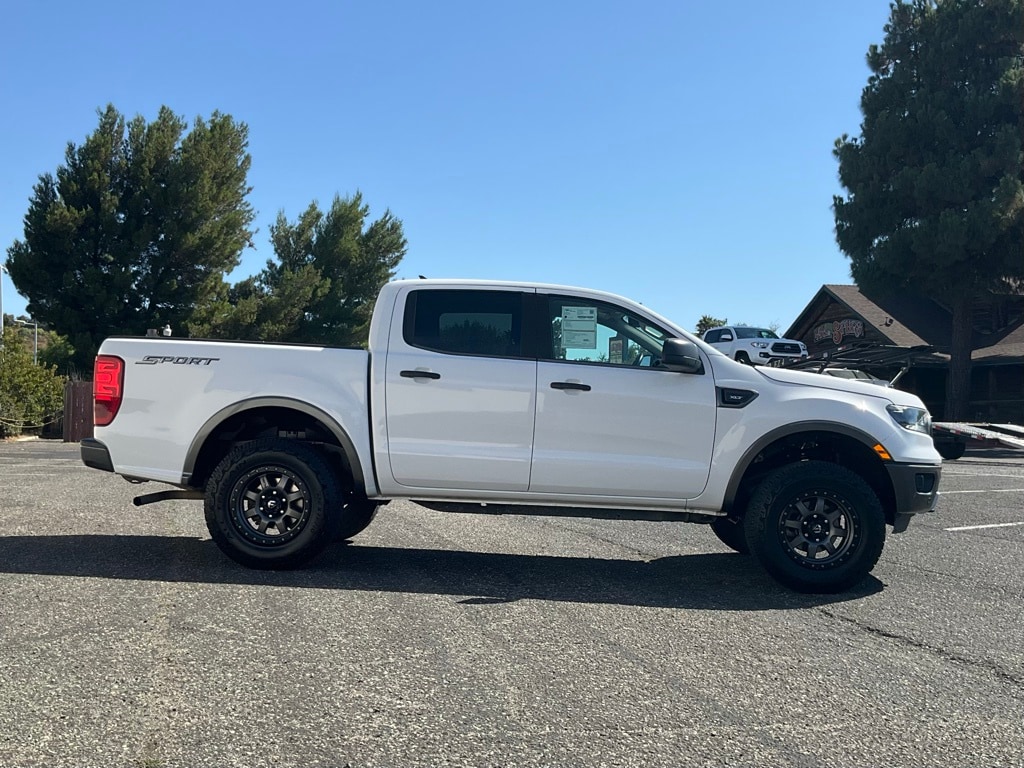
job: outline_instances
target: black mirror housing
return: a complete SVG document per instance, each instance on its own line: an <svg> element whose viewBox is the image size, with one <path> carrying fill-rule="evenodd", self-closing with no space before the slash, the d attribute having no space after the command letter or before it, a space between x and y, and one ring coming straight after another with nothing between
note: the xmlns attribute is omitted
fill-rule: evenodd
<svg viewBox="0 0 1024 768"><path fill-rule="evenodd" d="M670 370L690 374L704 374L704 367L697 345L690 341L678 338L671 338L665 340L662 352L661 361L662 366Z"/></svg>

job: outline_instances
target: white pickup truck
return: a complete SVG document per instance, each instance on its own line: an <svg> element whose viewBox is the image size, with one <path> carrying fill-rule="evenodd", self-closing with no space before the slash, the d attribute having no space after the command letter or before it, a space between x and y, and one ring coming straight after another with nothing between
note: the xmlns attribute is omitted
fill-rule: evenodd
<svg viewBox="0 0 1024 768"><path fill-rule="evenodd" d="M158 481L178 487L136 498L136 505L173 498L203 498L209 533L225 554L248 567L281 568L302 566L332 541L353 536L368 525L380 504L408 498L452 510L707 523L732 550L752 553L775 578L797 591L832 592L850 588L869 574L882 552L887 526L901 533L912 516L936 505L941 464L930 434L930 417L919 398L901 391L807 373L739 364L640 304L607 293L555 285L455 280L405 280L386 284L376 301L367 350L168 338L108 338L100 347L94 374L95 433L80 444L83 463L134 481Z"/></svg>

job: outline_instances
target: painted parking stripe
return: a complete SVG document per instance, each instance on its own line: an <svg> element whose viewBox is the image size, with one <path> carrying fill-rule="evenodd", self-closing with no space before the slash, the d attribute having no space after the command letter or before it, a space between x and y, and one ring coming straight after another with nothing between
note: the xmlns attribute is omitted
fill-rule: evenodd
<svg viewBox="0 0 1024 768"><path fill-rule="evenodd" d="M951 471L943 467L943 477L949 476L968 477L1003 477L1020 478L1021 474L1019 472L1013 473L985 473L959 472Z"/></svg>
<svg viewBox="0 0 1024 768"><path fill-rule="evenodd" d="M1024 526L1024 521L1020 522L1016 522L992 524L987 524L968 526L946 528L945 531L953 532L974 530L996 528L1011 527Z"/></svg>
<svg viewBox="0 0 1024 768"><path fill-rule="evenodd" d="M28 472L3 472L0 476L0 483L6 478L15 477L38 477L42 478L53 477L60 475L66 475L66 472L62 472L58 473L50 471L32 471Z"/></svg>
<svg viewBox="0 0 1024 768"><path fill-rule="evenodd" d="M982 489L966 490L940 491L939 495L967 494L988 493L1019 493L1024 492L1024 488L1017 488L1013 489Z"/></svg>

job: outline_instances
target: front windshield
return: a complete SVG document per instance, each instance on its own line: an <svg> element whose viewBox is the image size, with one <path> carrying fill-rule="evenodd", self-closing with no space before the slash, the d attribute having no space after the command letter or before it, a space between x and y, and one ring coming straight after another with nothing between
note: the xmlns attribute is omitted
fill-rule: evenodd
<svg viewBox="0 0 1024 768"><path fill-rule="evenodd" d="M739 327L735 329L737 337L743 339L752 339L756 338L765 339L775 339L779 338L776 333L768 329Z"/></svg>

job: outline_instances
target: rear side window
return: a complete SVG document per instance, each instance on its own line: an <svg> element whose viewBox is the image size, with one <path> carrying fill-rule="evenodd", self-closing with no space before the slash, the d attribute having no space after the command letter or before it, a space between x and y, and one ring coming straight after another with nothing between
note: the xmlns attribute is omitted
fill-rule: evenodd
<svg viewBox="0 0 1024 768"><path fill-rule="evenodd" d="M404 323L404 340L409 345L446 353L510 357L522 356L522 342L523 295L514 291L462 290L420 290L411 292L407 302Z"/></svg>

